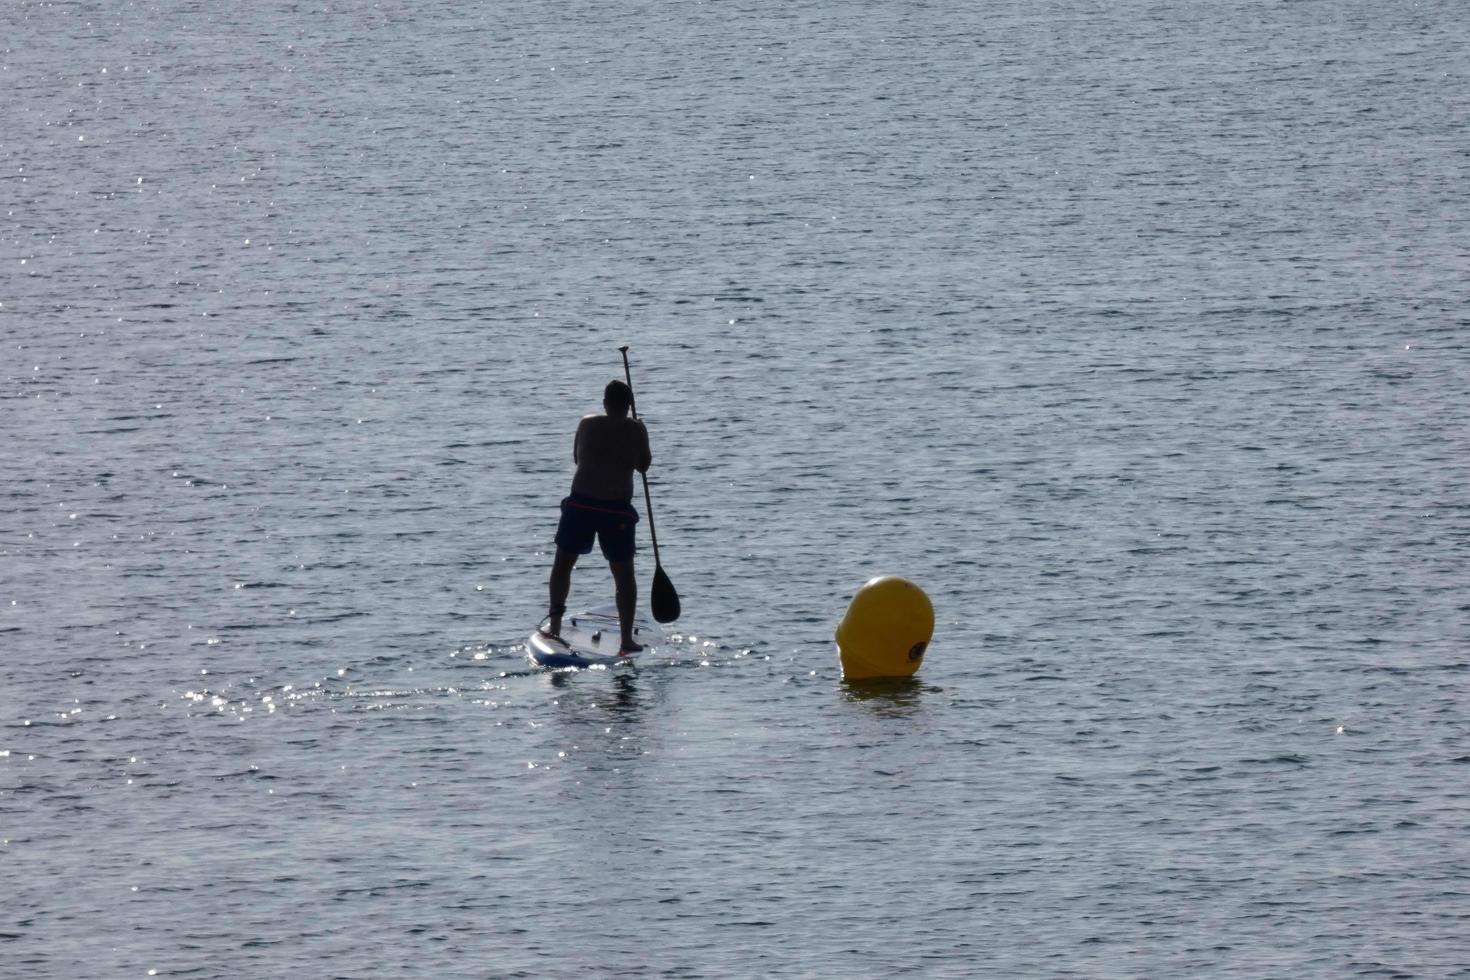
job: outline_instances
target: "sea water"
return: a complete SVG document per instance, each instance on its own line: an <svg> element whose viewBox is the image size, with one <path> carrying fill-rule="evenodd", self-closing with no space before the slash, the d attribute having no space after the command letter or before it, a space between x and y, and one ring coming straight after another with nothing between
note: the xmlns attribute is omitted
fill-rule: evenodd
<svg viewBox="0 0 1470 980"><path fill-rule="evenodd" d="M399 0L10 2L0 11L0 974L9 977L1106 977L1439 977L1470 974L1470 450L1468 20L1450 0L903 2ZM551 543L578 416L595 410L624 343L655 453L638 563L647 595L651 528L685 609L672 644L629 669L551 675L528 667L523 639L545 610ZM908 576L933 599L939 625L916 682L872 688L842 682L831 635L855 589L879 573ZM573 604L608 602L611 579L595 554L576 571Z"/></svg>

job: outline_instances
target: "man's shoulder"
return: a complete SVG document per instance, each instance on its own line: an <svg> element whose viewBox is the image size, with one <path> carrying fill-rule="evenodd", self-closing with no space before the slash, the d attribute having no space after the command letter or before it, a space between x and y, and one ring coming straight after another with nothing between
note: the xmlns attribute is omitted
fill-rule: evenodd
<svg viewBox="0 0 1470 980"><path fill-rule="evenodd" d="M603 414L590 414L583 417L580 424L586 426L594 426L610 430L625 431L636 431L644 428L644 424L641 419L634 419L630 417L616 417Z"/></svg>
<svg viewBox="0 0 1470 980"><path fill-rule="evenodd" d="M626 418L618 418L597 414L583 416L579 424L579 431L590 435L595 434L598 438L621 439L639 437L646 431L641 422Z"/></svg>

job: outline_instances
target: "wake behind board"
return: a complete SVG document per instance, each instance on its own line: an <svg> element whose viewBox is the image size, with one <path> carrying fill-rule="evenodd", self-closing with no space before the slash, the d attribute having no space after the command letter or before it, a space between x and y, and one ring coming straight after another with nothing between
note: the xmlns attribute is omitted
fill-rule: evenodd
<svg viewBox="0 0 1470 980"><path fill-rule="evenodd" d="M621 644L620 626L615 606L607 605L564 615L559 640L545 636L538 627L528 638L529 658L533 664L548 668L573 668L606 667L633 661L637 655L619 655ZM634 637L647 654L666 641L665 633L656 625L639 616L634 623Z"/></svg>

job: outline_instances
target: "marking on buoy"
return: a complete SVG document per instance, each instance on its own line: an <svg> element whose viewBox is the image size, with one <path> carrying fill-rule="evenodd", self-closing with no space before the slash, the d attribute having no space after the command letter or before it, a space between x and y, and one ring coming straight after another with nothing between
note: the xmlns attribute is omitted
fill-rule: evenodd
<svg viewBox="0 0 1470 980"><path fill-rule="evenodd" d="M911 662L918 661L924 654L928 643L922 641L915 644L908 653L908 660Z"/></svg>

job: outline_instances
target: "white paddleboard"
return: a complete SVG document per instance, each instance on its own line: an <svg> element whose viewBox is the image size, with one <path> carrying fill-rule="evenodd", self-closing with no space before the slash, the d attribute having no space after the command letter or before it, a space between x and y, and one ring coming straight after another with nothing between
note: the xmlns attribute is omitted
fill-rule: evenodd
<svg viewBox="0 0 1470 980"><path fill-rule="evenodd" d="M571 668L606 667L633 661L638 654L620 655L621 633L616 607L611 604L564 615L559 638L548 637L538 628L528 638L529 659L536 665L549 668ZM648 653L667 641L662 628L639 616L634 623L633 638L644 647L642 653Z"/></svg>

